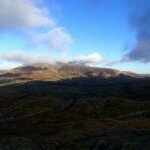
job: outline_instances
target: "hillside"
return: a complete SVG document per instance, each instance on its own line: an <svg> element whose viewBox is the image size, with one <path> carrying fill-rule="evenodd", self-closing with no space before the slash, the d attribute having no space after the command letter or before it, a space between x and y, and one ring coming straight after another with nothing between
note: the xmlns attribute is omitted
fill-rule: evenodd
<svg viewBox="0 0 150 150"><path fill-rule="evenodd" d="M29 150L67 150L65 149L74 150L78 149L87 150L108 150L106 149L119 150L142 150L149 149L150 145L150 80L145 78L141 79L127 80L121 80L115 77L115 80L98 78L72 78L71 80L67 79L56 81L30 81L23 83L16 83L0 86L0 149L5 150L20 150L24 149Z"/></svg>
<svg viewBox="0 0 150 150"><path fill-rule="evenodd" d="M116 78L122 77L120 78L130 77L137 78L141 77L141 76L135 73L129 72L124 72L113 69L107 68L100 68L85 66L75 64L65 63L57 63L56 65L40 64L32 64L15 68L11 70L6 73L0 75L0 78L6 79L10 78L11 79L33 80L42 79L58 79L69 78L78 77L76 78L85 77L90 77L109 78Z"/></svg>

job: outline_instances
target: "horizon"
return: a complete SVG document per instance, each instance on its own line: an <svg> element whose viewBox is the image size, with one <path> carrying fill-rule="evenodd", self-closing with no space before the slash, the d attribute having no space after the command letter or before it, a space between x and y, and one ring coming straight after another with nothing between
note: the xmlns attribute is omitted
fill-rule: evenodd
<svg viewBox="0 0 150 150"><path fill-rule="evenodd" d="M74 62L81 65L103 68L111 68L123 71L129 71L141 74L150 74L150 1L144 0L143 1L137 0L130 2L127 0L119 0L121 1L113 0L83 0L79 1L51 0L20 0L19 2L15 0L12 3L12 0L0 0L0 66L0 70L8 70L22 65L36 63L45 63L52 64L58 62Z"/></svg>

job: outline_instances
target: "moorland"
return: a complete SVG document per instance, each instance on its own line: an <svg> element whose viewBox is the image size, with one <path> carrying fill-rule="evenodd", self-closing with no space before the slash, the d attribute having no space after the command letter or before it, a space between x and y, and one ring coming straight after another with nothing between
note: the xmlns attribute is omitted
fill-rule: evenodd
<svg viewBox="0 0 150 150"><path fill-rule="evenodd" d="M122 72L117 70L102 68L87 67L83 66L68 64L60 64L56 66L30 65L17 68L1 73L0 78L0 150L53 150L107 150L148 150L150 147L150 78L146 76L142 76L131 72Z"/></svg>

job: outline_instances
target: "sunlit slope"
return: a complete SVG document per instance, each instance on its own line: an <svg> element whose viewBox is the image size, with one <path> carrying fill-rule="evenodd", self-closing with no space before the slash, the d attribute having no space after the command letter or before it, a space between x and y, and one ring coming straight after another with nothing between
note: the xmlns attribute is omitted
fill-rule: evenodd
<svg viewBox="0 0 150 150"><path fill-rule="evenodd" d="M42 64L32 64L24 66L19 67L11 70L4 74L1 74L0 77L2 79L8 78L13 79L28 79L32 80L41 79L60 79L64 78L83 77L91 77L110 78L124 78L128 77L133 78L138 78L142 77L142 76L135 73L129 72L118 71L118 70L107 68L101 68L85 66L75 64L63 63L59 63L54 65Z"/></svg>

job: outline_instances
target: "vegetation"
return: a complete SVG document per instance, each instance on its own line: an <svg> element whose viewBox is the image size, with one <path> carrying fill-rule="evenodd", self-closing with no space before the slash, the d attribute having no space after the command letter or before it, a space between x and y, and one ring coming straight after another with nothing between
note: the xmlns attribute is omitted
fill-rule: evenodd
<svg viewBox="0 0 150 150"><path fill-rule="evenodd" d="M24 146L27 149L87 149L119 149L123 148L128 149L138 149L140 144L141 148L148 148L150 141L150 103L149 99L150 95L150 79L111 79L89 78L73 78L71 79L66 79L58 81L32 81L8 84L4 85L0 87L0 147L12 149L23 149Z"/></svg>

